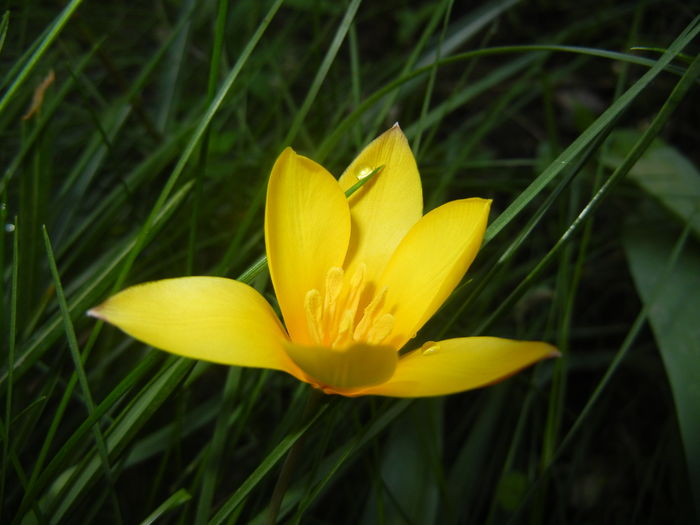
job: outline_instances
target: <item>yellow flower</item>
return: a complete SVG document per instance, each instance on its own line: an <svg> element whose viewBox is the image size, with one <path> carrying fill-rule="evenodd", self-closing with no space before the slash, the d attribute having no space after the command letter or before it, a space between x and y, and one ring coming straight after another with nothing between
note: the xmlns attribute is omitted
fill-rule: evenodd
<svg viewBox="0 0 700 525"><path fill-rule="evenodd" d="M485 337L470 337L431 342L403 354L399 352L449 296L464 275L481 245L491 201L477 198L451 201L422 216L422 188L414 156L398 124L367 145L338 180L316 162L285 148L273 166L269 181L265 214L265 236L269 270L285 326L259 292L236 280L213 277L188 277L151 282L126 289L89 312L152 346L180 355L222 364L282 370L326 392L349 396L374 395L417 397L449 394L490 384L557 352L550 344ZM344 192L381 165L383 169L347 199Z"/></svg>

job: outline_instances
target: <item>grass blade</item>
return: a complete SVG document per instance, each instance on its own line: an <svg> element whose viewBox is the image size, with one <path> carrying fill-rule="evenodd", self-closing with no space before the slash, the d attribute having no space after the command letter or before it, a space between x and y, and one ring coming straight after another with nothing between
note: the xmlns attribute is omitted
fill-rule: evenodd
<svg viewBox="0 0 700 525"><path fill-rule="evenodd" d="M42 227L47 256L54 283L68 342L77 376L87 408L89 417L95 413L95 405L83 364L83 358L80 354L78 344L66 299L64 293L49 237L46 228ZM102 468L109 483L115 508L115 515L118 522L122 523L121 513L116 495L108 454L103 435L97 424L93 429L95 439L99 453Z"/></svg>

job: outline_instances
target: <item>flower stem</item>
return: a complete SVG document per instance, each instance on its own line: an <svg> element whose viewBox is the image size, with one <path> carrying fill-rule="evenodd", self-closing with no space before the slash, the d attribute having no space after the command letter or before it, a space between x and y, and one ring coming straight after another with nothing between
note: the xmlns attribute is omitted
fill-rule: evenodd
<svg viewBox="0 0 700 525"><path fill-rule="evenodd" d="M279 513L283 499L295 468L297 464L305 442L306 434L302 434L289 451L283 465L278 477L268 506L266 524L273 525L277 522L277 517ZM302 424L308 421L316 410L323 394L320 390L312 389L308 395L302 417Z"/></svg>

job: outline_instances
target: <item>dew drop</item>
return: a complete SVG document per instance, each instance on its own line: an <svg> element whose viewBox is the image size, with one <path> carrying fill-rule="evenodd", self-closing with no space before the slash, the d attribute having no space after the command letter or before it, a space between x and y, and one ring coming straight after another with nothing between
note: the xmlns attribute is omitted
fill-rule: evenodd
<svg viewBox="0 0 700 525"><path fill-rule="evenodd" d="M362 180L369 176L373 171L373 168L366 166L358 170L356 177L358 180Z"/></svg>
<svg viewBox="0 0 700 525"><path fill-rule="evenodd" d="M422 345L421 350L422 355L431 355L435 354L439 351L440 347L439 346L436 342L432 341L428 341Z"/></svg>
<svg viewBox="0 0 700 525"><path fill-rule="evenodd" d="M10 223L6 223L8 224L5 224L4 228L7 233L11 233L15 231L15 225Z"/></svg>

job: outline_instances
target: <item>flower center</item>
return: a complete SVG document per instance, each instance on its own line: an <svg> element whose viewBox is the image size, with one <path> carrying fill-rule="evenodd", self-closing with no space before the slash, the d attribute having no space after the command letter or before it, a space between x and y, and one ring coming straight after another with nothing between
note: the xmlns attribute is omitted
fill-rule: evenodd
<svg viewBox="0 0 700 525"><path fill-rule="evenodd" d="M331 267L326 274L325 290L323 295L318 289L310 289L305 296L304 307L309 333L316 344L337 349L343 349L355 343L365 343L371 345L379 345L389 336L394 326L394 316L382 311L386 294L386 287L371 295L365 278L366 266L361 263L349 280L341 267Z"/></svg>

